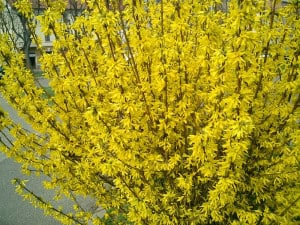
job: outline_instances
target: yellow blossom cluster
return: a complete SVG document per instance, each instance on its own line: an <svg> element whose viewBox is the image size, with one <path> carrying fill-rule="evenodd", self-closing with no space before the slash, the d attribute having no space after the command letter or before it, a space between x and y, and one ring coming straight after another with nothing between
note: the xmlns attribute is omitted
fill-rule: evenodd
<svg viewBox="0 0 300 225"><path fill-rule="evenodd" d="M44 98L43 89L36 86L32 73L25 67L23 54L12 47L5 35L0 34L0 60L6 71L1 83L1 92L37 133L31 133L16 125L7 126L15 138L12 146L2 149L9 155L22 163L24 170L32 168L52 178L45 184L46 188L59 188L61 193L70 196L70 192L80 195L92 196L107 213L104 218L97 218L77 207L73 215L68 217L56 216L66 223L85 224L90 220L95 224L104 224L106 220L115 220L119 223L150 224L299 224L300 213L300 150L300 109L300 5L298 0L291 0L284 7L279 0L237 0L226 1L216 0L147 0L143 1L127 0L119 1L85 0L85 10L69 25L61 20L63 1L43 1L47 8L38 18L45 32L55 35L52 54L45 54L37 37L33 35L41 52L40 62L44 75L50 82L54 95ZM28 13L30 6L22 0L18 7L21 13Z"/></svg>

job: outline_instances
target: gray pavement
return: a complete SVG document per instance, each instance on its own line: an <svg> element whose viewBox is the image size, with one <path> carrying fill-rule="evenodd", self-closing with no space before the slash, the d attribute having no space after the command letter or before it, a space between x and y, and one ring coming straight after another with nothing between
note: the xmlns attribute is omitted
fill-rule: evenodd
<svg viewBox="0 0 300 225"><path fill-rule="evenodd" d="M49 197L49 193L44 193L41 184L42 179L35 177L27 177L20 173L20 166L12 160L7 158L1 161L0 166L0 225L60 225L60 222L48 216L44 215L42 209L36 208L27 201L24 201L20 195L15 192L15 187L10 181L15 178L26 179L30 179L27 185L37 193L45 197Z"/></svg>
<svg viewBox="0 0 300 225"><path fill-rule="evenodd" d="M49 80L43 77L37 77L35 80L37 86L40 87L48 87L49 85Z"/></svg>
<svg viewBox="0 0 300 225"><path fill-rule="evenodd" d="M27 201L24 201L22 197L15 192L15 186L10 182L15 178L17 178L29 180L28 184L29 188L39 195L48 200L52 200L51 199L54 194L48 191L46 193L42 187L41 182L47 178L32 176L28 177L24 175L20 172L20 165L11 159L6 157L4 153L0 152L0 225L60 225L61 223L48 216L44 215L43 211L39 208L35 208L32 204ZM20 118L15 110L5 101L0 94L0 104L1 108L7 112L12 120L17 123L21 124L26 129L32 130L30 126L21 118Z"/></svg>
<svg viewBox="0 0 300 225"><path fill-rule="evenodd" d="M41 209L35 207L27 201L24 201L22 197L15 192L15 187L10 181L17 178L29 180L27 184L30 190L48 202L52 202L57 206L62 206L65 212L72 212L72 202L65 198L58 202L53 202L54 191L45 190L42 186L42 181L48 178L42 176L38 177L33 175L29 176L23 175L20 171L20 164L16 163L13 159L7 158L4 153L0 152L0 225L61 225L61 223L51 217L45 215ZM23 119L19 117L17 113L5 100L0 93L0 107L9 114L10 118L15 122L19 124L28 130L34 131ZM94 216L101 217L106 213L100 208L96 208L94 199L88 198L83 198L79 196L77 200L84 209L94 213ZM49 83L48 80L44 78L40 78L36 81L38 86L48 87Z"/></svg>
<svg viewBox="0 0 300 225"><path fill-rule="evenodd" d="M0 163L7 158L5 154L1 152L0 153ZM0 179L1 179L1 178L0 177ZM1 189L0 188L0 190L1 190Z"/></svg>

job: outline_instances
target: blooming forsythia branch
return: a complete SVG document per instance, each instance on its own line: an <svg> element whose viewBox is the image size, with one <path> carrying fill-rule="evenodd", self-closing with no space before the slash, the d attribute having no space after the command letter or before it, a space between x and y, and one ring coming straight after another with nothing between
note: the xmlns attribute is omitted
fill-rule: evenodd
<svg viewBox="0 0 300 225"><path fill-rule="evenodd" d="M299 140L299 111L300 35L299 4L297 0L292 0L283 7L280 1L249 0L215 1L178 1L174 0L152 1L112 1L92 0L83 2L85 9L70 25L60 20L64 5L61 1L45 1L45 12L38 17L44 32L55 35L52 54L45 54L41 45L37 43L41 51L40 63L44 75L50 82L54 95L44 99L43 90L36 86L32 74L23 64L23 55L12 46L5 35L0 36L0 61L6 71L1 83L1 91L39 135L30 134L17 125L10 131L15 138L13 146L5 151L23 163L25 168L34 168L51 177L46 188L58 188L68 197L71 190L75 194L92 196L107 213L105 218L96 218L78 208L74 215L82 225L93 219L94 224L104 223L106 217L137 224L299 224ZM19 10L27 12L30 7L20 4ZM37 36L32 37L38 43Z"/></svg>

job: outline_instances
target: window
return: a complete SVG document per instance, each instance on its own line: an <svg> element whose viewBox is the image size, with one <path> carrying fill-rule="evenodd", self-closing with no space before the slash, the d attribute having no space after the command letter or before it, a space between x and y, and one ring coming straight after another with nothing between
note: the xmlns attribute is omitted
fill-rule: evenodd
<svg viewBox="0 0 300 225"><path fill-rule="evenodd" d="M50 35L45 35L45 42L50 42Z"/></svg>
<svg viewBox="0 0 300 225"><path fill-rule="evenodd" d="M36 69L36 55L34 53L30 53L32 54L29 54L29 58L30 68L35 69Z"/></svg>

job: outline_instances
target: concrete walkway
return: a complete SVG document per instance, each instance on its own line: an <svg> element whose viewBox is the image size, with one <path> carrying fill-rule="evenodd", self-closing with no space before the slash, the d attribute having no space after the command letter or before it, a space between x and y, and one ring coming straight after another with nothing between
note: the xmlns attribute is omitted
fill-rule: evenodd
<svg viewBox="0 0 300 225"><path fill-rule="evenodd" d="M49 80L43 77L38 77L36 78L35 79L36 85L39 87L49 87Z"/></svg>
<svg viewBox="0 0 300 225"><path fill-rule="evenodd" d="M51 217L45 215L41 209L35 207L27 201L24 201L22 197L15 192L15 187L10 181L16 178L30 180L27 184L30 190L48 202L53 200L54 191L45 190L42 185L42 181L48 178L42 176L38 177L34 176L25 176L20 171L20 165L11 159L6 157L7 156L0 151L0 225L61 225L61 223ZM15 122L19 124L28 130L34 131L23 119L19 117L17 113L5 100L0 93L0 107L9 114L10 118ZM77 200L84 209L91 212L94 212L94 216L101 217L106 213L101 208L95 209L95 199L78 197ZM54 204L62 206L65 212L72 212L72 202L67 199L62 199L61 201ZM48 87L49 83L47 79L43 78L39 78L37 81L38 86Z"/></svg>
<svg viewBox="0 0 300 225"><path fill-rule="evenodd" d="M51 198L50 193L46 193L41 186L41 182L43 179L35 177L27 177L23 175L19 172L20 166L11 159L5 159L0 162L0 224L3 225L60 225L60 222L48 216L45 216L42 210L38 208L36 208L27 201L24 201L20 195L15 192L15 187L10 181L15 178L26 179L31 179L27 184L30 189L34 190L34 192L43 196L44 199Z"/></svg>
<svg viewBox="0 0 300 225"><path fill-rule="evenodd" d="M43 188L41 182L46 178L33 176L27 177L20 172L20 165L11 159L6 157L1 151L0 153L0 225L60 225L61 223L48 216L44 215L42 210L35 207L28 202L23 200L21 196L15 192L15 186L10 182L15 178L25 179L29 180L28 185L34 192L46 199L51 199L54 192L45 192ZM16 111L0 96L0 105L9 115L11 119L20 124L27 129L32 130L30 126L23 120L18 116Z"/></svg>
<svg viewBox="0 0 300 225"><path fill-rule="evenodd" d="M26 184L29 189L48 202L53 202L54 191L45 190L42 185L42 182L48 178L42 176L38 177L33 175L29 176L23 175L20 171L20 164L16 163L13 159L7 158L4 153L0 152L0 225L61 225L61 223L48 216L44 215L42 210L34 207L30 202L24 201L22 197L15 192L15 186L10 182L16 178L30 180ZM7 112L12 120L27 129L33 131L31 127L21 118L19 117L17 113L3 98L0 93L0 105L3 110ZM61 201L53 203L58 206L62 206L65 212L69 213L73 211L72 207L73 203L67 199L62 199ZM93 209L96 210L94 206L94 200L88 199L78 198L78 201L82 207L89 211Z"/></svg>

